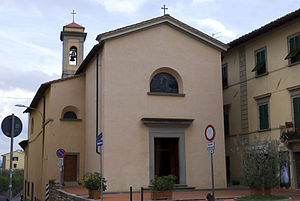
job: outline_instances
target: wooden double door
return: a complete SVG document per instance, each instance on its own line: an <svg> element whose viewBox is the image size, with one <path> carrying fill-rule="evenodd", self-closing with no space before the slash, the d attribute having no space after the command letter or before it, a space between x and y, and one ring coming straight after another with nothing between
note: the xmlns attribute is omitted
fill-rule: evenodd
<svg viewBox="0 0 300 201"><path fill-rule="evenodd" d="M155 175L158 176L166 176L171 174L176 176L177 178L176 183L179 183L179 152L178 154L179 149L178 146L179 138L156 138L154 139L155 149Z"/></svg>

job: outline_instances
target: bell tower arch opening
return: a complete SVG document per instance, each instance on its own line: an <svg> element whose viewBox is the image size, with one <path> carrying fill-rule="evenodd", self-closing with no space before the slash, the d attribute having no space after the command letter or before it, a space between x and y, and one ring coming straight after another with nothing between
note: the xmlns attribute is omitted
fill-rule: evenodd
<svg viewBox="0 0 300 201"><path fill-rule="evenodd" d="M87 33L84 32L84 27L74 22L64 26L62 32L61 30L60 40L61 40L63 44L62 45L62 78L73 76L76 72L82 61L83 61L84 43Z"/></svg>

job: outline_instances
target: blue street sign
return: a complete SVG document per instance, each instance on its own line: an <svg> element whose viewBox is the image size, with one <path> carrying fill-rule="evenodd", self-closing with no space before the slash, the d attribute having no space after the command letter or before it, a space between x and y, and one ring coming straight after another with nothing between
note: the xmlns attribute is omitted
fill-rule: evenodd
<svg viewBox="0 0 300 201"><path fill-rule="evenodd" d="M103 134L101 133L97 136L96 137L96 142L97 146L101 146L100 147L103 145L103 141L102 137L103 139Z"/></svg>

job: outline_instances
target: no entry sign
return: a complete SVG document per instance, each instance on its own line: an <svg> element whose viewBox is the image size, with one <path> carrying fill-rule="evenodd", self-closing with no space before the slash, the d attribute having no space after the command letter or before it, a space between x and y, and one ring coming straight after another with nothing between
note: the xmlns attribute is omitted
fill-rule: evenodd
<svg viewBox="0 0 300 201"><path fill-rule="evenodd" d="M214 139L215 135L215 130L213 126L212 125L208 125L205 130L205 137L208 141L212 141Z"/></svg>
<svg viewBox="0 0 300 201"><path fill-rule="evenodd" d="M56 153L57 157L59 158L63 158L65 155L65 150L63 149L58 149Z"/></svg>

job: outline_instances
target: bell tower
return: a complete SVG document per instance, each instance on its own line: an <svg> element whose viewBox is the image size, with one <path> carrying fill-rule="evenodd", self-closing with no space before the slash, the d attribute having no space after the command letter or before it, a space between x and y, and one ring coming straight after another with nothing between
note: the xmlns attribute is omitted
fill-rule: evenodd
<svg viewBox="0 0 300 201"><path fill-rule="evenodd" d="M86 38L87 33L83 32L85 28L80 25L79 25L73 21L73 22L63 27L63 31L61 31L60 38L60 39L63 43L62 56L62 78L73 76L77 70L83 60L84 44L84 42Z"/></svg>

